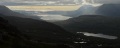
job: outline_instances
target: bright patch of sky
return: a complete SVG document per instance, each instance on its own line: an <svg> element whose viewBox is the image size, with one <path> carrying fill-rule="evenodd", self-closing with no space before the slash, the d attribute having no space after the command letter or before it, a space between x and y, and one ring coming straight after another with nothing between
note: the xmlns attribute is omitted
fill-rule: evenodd
<svg viewBox="0 0 120 48"><path fill-rule="evenodd" d="M53 5L57 4L61 5L68 4L81 4L82 0L8 0L10 1L6 0L0 0L0 5ZM120 3L120 0L92 0L96 3ZM87 0L85 1L91 2L91 0Z"/></svg>
<svg viewBox="0 0 120 48"><path fill-rule="evenodd" d="M0 0L0 2L19 2L30 1L30 2L33 1L60 1L63 2L61 1L65 2L69 2L78 1L82 1L80 0ZM104 3L120 3L120 0L94 0L95 2ZM90 0L88 0L88 1L89 1Z"/></svg>
<svg viewBox="0 0 120 48"><path fill-rule="evenodd" d="M73 1L75 0L8 0L10 1L6 0L1 0L0 3L2 5L53 5L60 4L58 5L64 4L62 5L67 4L73 4L77 3Z"/></svg>

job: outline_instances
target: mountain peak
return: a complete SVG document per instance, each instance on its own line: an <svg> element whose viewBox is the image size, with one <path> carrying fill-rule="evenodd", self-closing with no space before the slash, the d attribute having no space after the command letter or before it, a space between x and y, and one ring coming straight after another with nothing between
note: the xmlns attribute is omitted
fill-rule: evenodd
<svg viewBox="0 0 120 48"><path fill-rule="evenodd" d="M0 5L0 13L4 13L10 11L10 9L3 5Z"/></svg>

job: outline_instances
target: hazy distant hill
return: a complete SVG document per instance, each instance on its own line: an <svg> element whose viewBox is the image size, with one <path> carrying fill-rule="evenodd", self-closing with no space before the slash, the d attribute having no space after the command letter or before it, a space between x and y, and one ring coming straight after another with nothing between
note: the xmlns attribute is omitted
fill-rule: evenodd
<svg viewBox="0 0 120 48"><path fill-rule="evenodd" d="M101 6L95 7L91 5L86 5L82 6L78 9L74 11L64 11L66 12L62 11L51 11L45 13L52 14L60 14L65 16L76 17L77 17L81 15L97 15L110 16L120 16L120 12L119 14L120 10L120 4L104 4Z"/></svg>
<svg viewBox="0 0 120 48"><path fill-rule="evenodd" d="M100 15L109 16L120 16L120 4L104 4L97 9L99 10L96 10L96 13Z"/></svg>
<svg viewBox="0 0 120 48"><path fill-rule="evenodd" d="M6 7L7 6L0 5L0 14L6 15L9 16L13 16L25 18L37 19L40 20L40 17L34 16L32 16L28 15L30 16L22 14L21 14L17 12L15 12Z"/></svg>
<svg viewBox="0 0 120 48"><path fill-rule="evenodd" d="M51 11L45 12L43 13L52 14L59 14L64 16L77 17L81 15L87 15L85 14L90 15L96 14L95 13L95 12L98 8L99 7L95 7L91 5L85 5L80 7L78 7L80 8L73 11Z"/></svg>
<svg viewBox="0 0 120 48"><path fill-rule="evenodd" d="M78 32L88 32L97 33L101 33L115 35L119 35L118 32L119 34L120 26L120 19L115 17L104 16L96 15L83 15L81 16L69 19L64 21L57 22L55 23L61 26L65 29L69 31L71 31L75 33Z"/></svg>
<svg viewBox="0 0 120 48"><path fill-rule="evenodd" d="M98 7L95 7L91 5L86 5L82 6L78 9L74 11L69 12L69 10L67 16L76 17L80 16L81 15L94 15L96 10L97 10Z"/></svg>

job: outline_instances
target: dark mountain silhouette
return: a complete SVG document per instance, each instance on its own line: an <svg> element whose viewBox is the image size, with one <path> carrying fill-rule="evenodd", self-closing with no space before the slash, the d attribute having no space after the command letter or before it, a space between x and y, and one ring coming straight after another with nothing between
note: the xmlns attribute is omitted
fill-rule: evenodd
<svg viewBox="0 0 120 48"><path fill-rule="evenodd" d="M16 29L17 28L13 26L8 23L8 21L0 17L0 48L69 48L69 46L57 44L53 45L55 44L49 44L37 42L34 42L36 41L32 39L28 39L28 35L27 37L26 35L21 33L22 32L18 32L20 31Z"/></svg>
<svg viewBox="0 0 120 48"><path fill-rule="evenodd" d="M6 7L7 6L0 5L0 14L6 15L9 16L16 16L17 17L28 18L40 20L40 17L36 16L32 16L28 15L30 16L23 14L21 14L17 12L15 12Z"/></svg>
<svg viewBox="0 0 120 48"><path fill-rule="evenodd" d="M68 11L67 15L64 16L66 16L77 17L81 15L87 15L85 14L90 15L91 15L95 14L95 10L96 11L98 7L95 7L91 5L84 5L82 6L78 9L74 11Z"/></svg>
<svg viewBox="0 0 120 48"><path fill-rule="evenodd" d="M51 23L46 22L42 20L36 20L34 19L39 18L37 17L31 16L25 15L15 12L11 11L11 10L4 6L0 6L0 10L3 12L0 12L0 18L2 18L5 20L0 19L1 20L10 24L12 25L10 26L15 26L15 28L9 27L4 27L9 29L4 30L8 32L12 32L14 31L11 31L15 29L15 33L13 37L17 37L12 40L9 39L13 38L11 36L13 35L9 36L9 34L7 34L5 35L12 38L5 38L8 39L6 42L2 41L0 41L6 44L2 45L2 43L0 47L3 48L6 46L4 45L9 45L5 47L8 48L19 48L17 47L22 48L69 48L69 46L64 44L67 43L72 42L75 35L71 33L66 31L60 27ZM5 26L2 26L7 24L1 24L1 28L5 28L3 27ZM9 33L11 34L13 33ZM21 35L22 34L24 35Z"/></svg>
<svg viewBox="0 0 120 48"><path fill-rule="evenodd" d="M97 9L99 10L96 10L96 14L107 16L120 16L120 4L104 4Z"/></svg>
<svg viewBox="0 0 120 48"><path fill-rule="evenodd" d="M85 41L81 41L84 42L88 42L85 44L83 43L83 44L76 46L79 47L82 45L83 48L109 48L107 47L115 48L120 47L120 46L116 44L120 44L119 40L120 40L119 36L120 37L119 33L120 35L120 30L119 32L120 28L120 22L119 24L120 20L120 19L115 17L104 16L96 15L83 15L78 17L72 18L68 20L63 21L55 22L54 23L60 26L68 31L73 32L71 33L75 33L79 35L81 36L79 37ZM99 34L99 33L107 35L117 36L118 38L117 39L113 39L113 40L101 38L89 36L86 36L79 33L76 33L77 32L86 32L93 33L97 34L95 33ZM98 44L102 44L102 46L98 46ZM82 40L77 40L80 41Z"/></svg>
<svg viewBox="0 0 120 48"><path fill-rule="evenodd" d="M71 31L75 33L78 32L87 32L96 33L100 33L112 35L118 35L119 36L119 34L118 34L120 29L120 25L119 20L120 22L119 16L118 18L114 17L105 16L95 15L83 15L78 17L72 18L68 20L57 22L55 23L61 26L65 29L69 31Z"/></svg>
<svg viewBox="0 0 120 48"><path fill-rule="evenodd" d="M70 40L67 38L72 38L70 37L75 36L71 33L66 31L60 27L51 23L46 22L41 20L36 20L28 18L23 18L11 16L0 15L0 17L2 17L7 20L8 20L8 22L12 25L14 25L17 29L18 27L18 30L25 34L29 35L29 37L30 35L32 39L33 38L37 40L51 41L56 40L54 41L58 40L56 41L61 41Z"/></svg>

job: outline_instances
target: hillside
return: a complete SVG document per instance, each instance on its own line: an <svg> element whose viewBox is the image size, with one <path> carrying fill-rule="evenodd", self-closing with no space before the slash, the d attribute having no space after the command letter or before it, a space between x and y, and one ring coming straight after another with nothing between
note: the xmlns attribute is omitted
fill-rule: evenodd
<svg viewBox="0 0 120 48"><path fill-rule="evenodd" d="M82 47L85 48L110 48L108 47L113 48L119 48L120 46L117 44L120 44L119 39L120 41L120 34L119 36L120 32L119 29L120 31L120 19L115 17L102 16L98 15L83 15L78 17L72 18L68 20L63 21L55 22L54 23L60 26L66 30L75 34L81 35L80 36L80 40L82 37L83 41L82 40L83 44L81 42ZM109 36L115 36L119 38L115 39L110 39L98 37L93 36L93 34L87 34L90 33L98 34L95 36L101 35L99 36L104 36L99 34L111 35ZM76 33L78 32L84 32L82 33L87 32L89 33L87 33L83 35L80 33ZM101 46L98 45L101 44ZM80 45L77 46L80 47ZM106 37L105 35L104 37ZM80 41L79 39L78 41ZM77 41L76 43L78 43ZM86 36L87 35L89 36Z"/></svg>
<svg viewBox="0 0 120 48"><path fill-rule="evenodd" d="M114 17L103 16L97 15L83 15L78 17L72 18L68 20L57 22L54 23L57 24L61 26L65 29L69 31L72 31L73 33L80 32L86 32L97 33L101 33L113 35L119 35L118 32L119 34L120 25L119 20L120 22L119 16L118 18Z"/></svg>
<svg viewBox="0 0 120 48"><path fill-rule="evenodd" d="M23 33L30 35L32 37L34 37L34 39L44 40L45 42L45 40L47 41L60 40L64 40L62 41L67 40L69 40L66 38L70 38L74 35L71 33L66 31L60 27L51 23L46 22L41 20L36 20L28 18L22 18L18 17L8 16L0 15L0 17L2 17L7 20L8 20L8 22L12 25L13 25L17 28L19 28L17 29Z"/></svg>
<svg viewBox="0 0 120 48"><path fill-rule="evenodd" d="M26 35L21 33L20 31L16 29L17 28L13 26L8 23L8 21L0 17L0 27L1 25L0 30L0 48L68 48L70 47L65 45L59 44L53 43L55 44L51 43L52 44L48 43L34 42L37 41L31 38L28 38L30 37Z"/></svg>
<svg viewBox="0 0 120 48"><path fill-rule="evenodd" d="M120 15L120 4L103 4L103 5L99 7L96 11L96 14L106 16L114 16L119 17Z"/></svg>
<svg viewBox="0 0 120 48"><path fill-rule="evenodd" d="M0 5L0 14L2 14L8 16L13 16L17 17L28 18L40 20L40 17L27 15L18 13L19 12L15 12L6 7L7 6Z"/></svg>

